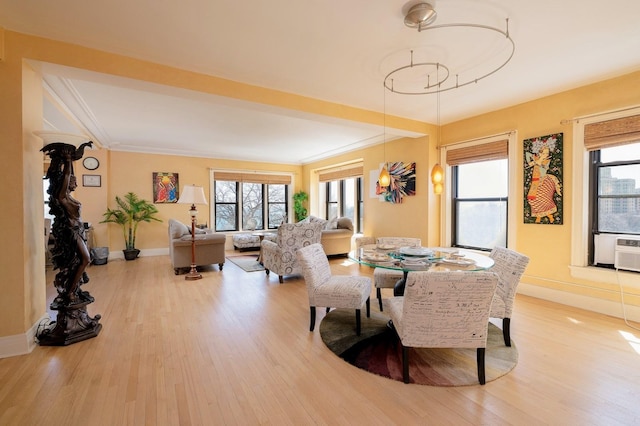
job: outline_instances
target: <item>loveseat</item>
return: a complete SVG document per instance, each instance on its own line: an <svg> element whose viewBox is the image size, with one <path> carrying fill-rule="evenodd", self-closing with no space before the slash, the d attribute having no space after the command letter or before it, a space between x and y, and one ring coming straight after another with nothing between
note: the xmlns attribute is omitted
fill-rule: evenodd
<svg viewBox="0 0 640 426"><path fill-rule="evenodd" d="M197 266L203 266L217 263L221 272L225 261L225 250L226 234L215 233L211 230L206 230L196 229L195 242L195 262ZM172 266L176 275L180 273L180 268L190 268L192 258L191 247L191 228L179 221L174 219L170 219L168 228L169 242L169 249Z"/></svg>
<svg viewBox="0 0 640 426"><path fill-rule="evenodd" d="M353 225L351 219L346 217L335 218L331 220L327 220L313 216L310 216L301 221L304 222L318 222L323 223L323 229L321 233L321 242L323 249L327 256L334 255L346 255L351 249L351 240L353 236Z"/></svg>

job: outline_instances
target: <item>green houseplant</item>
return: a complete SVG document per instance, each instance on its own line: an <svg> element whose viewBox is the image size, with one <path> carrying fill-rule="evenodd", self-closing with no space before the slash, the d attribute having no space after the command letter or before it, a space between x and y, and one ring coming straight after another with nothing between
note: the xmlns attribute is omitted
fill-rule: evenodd
<svg viewBox="0 0 640 426"><path fill-rule="evenodd" d="M109 208L103 213L104 219L99 223L115 223L122 226L123 234L125 242L125 248L123 251L125 259L130 260L136 259L140 251L135 246L137 230L140 222L163 221L154 216L158 213L157 207L146 200L139 198L134 192L129 192L123 197L116 196L115 199L118 208L114 209Z"/></svg>
<svg viewBox="0 0 640 426"><path fill-rule="evenodd" d="M308 198L308 194L302 190L293 194L295 219L297 223L307 217L307 210L304 205L304 203Z"/></svg>

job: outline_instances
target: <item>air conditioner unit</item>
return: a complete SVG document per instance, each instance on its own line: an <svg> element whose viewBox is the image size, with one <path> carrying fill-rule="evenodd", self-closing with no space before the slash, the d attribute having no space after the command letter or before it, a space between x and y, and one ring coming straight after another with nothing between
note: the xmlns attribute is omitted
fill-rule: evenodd
<svg viewBox="0 0 640 426"><path fill-rule="evenodd" d="M616 239L615 254L615 260L614 265L616 269L621 269L640 272L640 236L628 236L624 237L619 237Z"/></svg>

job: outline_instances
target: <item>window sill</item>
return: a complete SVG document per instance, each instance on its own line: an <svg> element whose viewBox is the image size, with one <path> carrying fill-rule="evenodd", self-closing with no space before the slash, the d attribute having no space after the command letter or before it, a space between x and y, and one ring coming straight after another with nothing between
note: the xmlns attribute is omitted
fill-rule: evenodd
<svg viewBox="0 0 640 426"><path fill-rule="evenodd" d="M640 288L640 273L620 270L618 271L611 269L589 266L570 266L571 276L575 278L582 279L590 281L606 283L615 283L633 287Z"/></svg>

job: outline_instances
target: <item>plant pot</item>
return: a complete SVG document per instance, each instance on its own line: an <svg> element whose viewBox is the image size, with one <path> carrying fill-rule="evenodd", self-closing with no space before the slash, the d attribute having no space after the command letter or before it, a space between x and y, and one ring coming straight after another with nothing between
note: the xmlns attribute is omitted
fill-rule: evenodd
<svg viewBox="0 0 640 426"><path fill-rule="evenodd" d="M138 256L140 252L140 250L138 249L126 249L122 251L126 260L135 260Z"/></svg>

